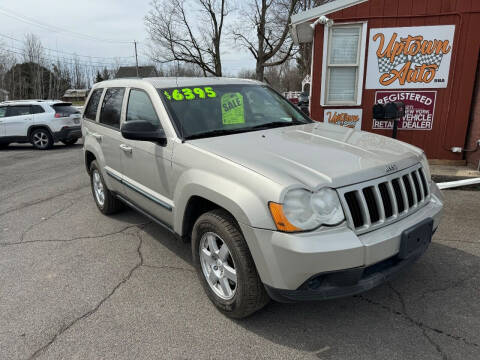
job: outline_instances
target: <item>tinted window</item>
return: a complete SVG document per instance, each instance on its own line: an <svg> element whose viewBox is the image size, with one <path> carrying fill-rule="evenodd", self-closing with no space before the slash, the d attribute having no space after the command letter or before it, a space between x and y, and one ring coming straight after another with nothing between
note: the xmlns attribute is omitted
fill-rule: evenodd
<svg viewBox="0 0 480 360"><path fill-rule="evenodd" d="M67 117L72 114L75 114L80 113L77 109L72 106L68 104L56 104L52 106L55 111L56 114L60 114L62 116Z"/></svg>
<svg viewBox="0 0 480 360"><path fill-rule="evenodd" d="M84 117L91 120L96 120L96 116L97 110L103 90L104 89L97 89L93 91L93 92L86 107L84 114Z"/></svg>
<svg viewBox="0 0 480 360"><path fill-rule="evenodd" d="M5 115L9 117L11 116L15 116L28 115L32 112L30 112L30 107L29 105L25 105L23 106L11 106L7 107L7 115Z"/></svg>
<svg viewBox="0 0 480 360"><path fill-rule="evenodd" d="M111 126L116 128L120 128L120 119L123 100L125 89L123 88L111 88L106 91L103 102L100 117L100 123Z"/></svg>
<svg viewBox="0 0 480 360"><path fill-rule="evenodd" d="M272 127L289 126L305 124L312 122L294 106L267 86L259 85L249 85L233 84L229 85L201 86L193 88L171 88L158 90L177 127L181 131L184 138L191 139L200 137L224 135L249 131L255 131Z"/></svg>
<svg viewBox="0 0 480 360"><path fill-rule="evenodd" d="M129 96L126 121L137 120L143 120L148 121L154 125L159 127L160 123L155 110L151 101L147 93L143 92L145 91L131 89Z"/></svg>
<svg viewBox="0 0 480 360"><path fill-rule="evenodd" d="M34 114L43 113L45 112L43 108L41 106L37 105L32 105L31 108L31 113Z"/></svg>
<svg viewBox="0 0 480 360"><path fill-rule="evenodd" d="M5 117L6 113L6 107L0 107L0 118Z"/></svg>

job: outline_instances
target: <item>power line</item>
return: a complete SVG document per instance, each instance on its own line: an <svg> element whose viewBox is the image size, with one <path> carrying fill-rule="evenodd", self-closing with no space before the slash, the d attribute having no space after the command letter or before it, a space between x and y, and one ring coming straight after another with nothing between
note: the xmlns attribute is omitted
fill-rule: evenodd
<svg viewBox="0 0 480 360"><path fill-rule="evenodd" d="M80 65L86 67L102 68L119 66L130 66L132 65L111 63L109 64L105 63L104 65L96 65L92 63L86 63L78 61L70 61L74 59L65 58L52 58L47 56L43 56L44 59L49 60L54 63L60 60L60 59L64 59L63 62L72 65ZM15 50L11 50L12 48L10 48L0 47L4 51L14 54L25 56L27 56L27 54L21 49L13 48Z"/></svg>
<svg viewBox="0 0 480 360"><path fill-rule="evenodd" d="M71 53L53 49L45 47L44 48L42 44L42 48L46 50L58 53L63 54L74 56L90 58L105 59L117 59L128 58L132 58L136 57L134 55L128 56L108 57L95 56L85 55L80 55L75 53ZM24 44L24 41L18 39L4 34L0 34L0 36L11 40L20 43Z"/></svg>
<svg viewBox="0 0 480 360"><path fill-rule="evenodd" d="M59 56L54 57L50 56L45 56L45 55L42 57L57 60L64 59L62 60L69 61L78 63L89 64L95 64L101 66L105 66L120 65L125 64L127 63L113 62L107 62L89 61L88 63L83 61L79 61L73 57L71 58ZM13 46L0 46L0 48L8 49L12 49L20 52L24 55L28 55L25 50L25 49L18 48Z"/></svg>
<svg viewBox="0 0 480 360"><path fill-rule="evenodd" d="M28 24L37 26L47 30L59 33L68 33L85 40L105 42L109 43L126 44L132 44L132 41L122 41L110 39L105 39L99 38L89 35L76 32L55 26L44 23L14 12L14 11L1 7L0 8L0 13L6 16Z"/></svg>

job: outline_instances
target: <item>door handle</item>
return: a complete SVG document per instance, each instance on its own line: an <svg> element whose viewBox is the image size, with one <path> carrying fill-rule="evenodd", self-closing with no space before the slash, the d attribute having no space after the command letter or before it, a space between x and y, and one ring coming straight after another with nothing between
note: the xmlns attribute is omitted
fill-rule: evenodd
<svg viewBox="0 0 480 360"><path fill-rule="evenodd" d="M120 147L124 152L128 153L132 153L132 147L129 146L125 144L121 144Z"/></svg>
<svg viewBox="0 0 480 360"><path fill-rule="evenodd" d="M102 140L102 135L95 133L90 133L94 138L100 141Z"/></svg>

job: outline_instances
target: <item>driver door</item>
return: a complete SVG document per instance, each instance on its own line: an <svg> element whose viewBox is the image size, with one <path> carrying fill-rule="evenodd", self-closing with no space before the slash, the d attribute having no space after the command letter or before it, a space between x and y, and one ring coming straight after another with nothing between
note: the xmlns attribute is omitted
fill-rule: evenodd
<svg viewBox="0 0 480 360"><path fill-rule="evenodd" d="M120 147L122 151L121 158L123 173L124 190L127 197L142 209L168 225L172 225L173 217L173 190L169 181L172 168L173 143L169 141L166 146L161 146L154 142L123 139ZM130 89L127 99L127 106L124 121L145 120L156 126L161 127L159 118L149 95L144 90L136 89Z"/></svg>

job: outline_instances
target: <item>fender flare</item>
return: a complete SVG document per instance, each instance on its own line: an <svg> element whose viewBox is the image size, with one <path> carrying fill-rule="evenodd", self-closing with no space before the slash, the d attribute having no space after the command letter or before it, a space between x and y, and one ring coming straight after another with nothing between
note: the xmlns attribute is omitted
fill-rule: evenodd
<svg viewBox="0 0 480 360"><path fill-rule="evenodd" d="M195 196L201 197L223 208L232 214L237 222L251 226L258 227L276 229L268 210L268 204L252 191L243 185L221 177L217 175L200 170L190 170L183 174L181 178L178 180L174 195L174 222L173 226L176 233L183 235L183 221L188 203L191 198ZM212 189L212 184L217 184L216 188ZM247 212L247 208L252 210Z"/></svg>

